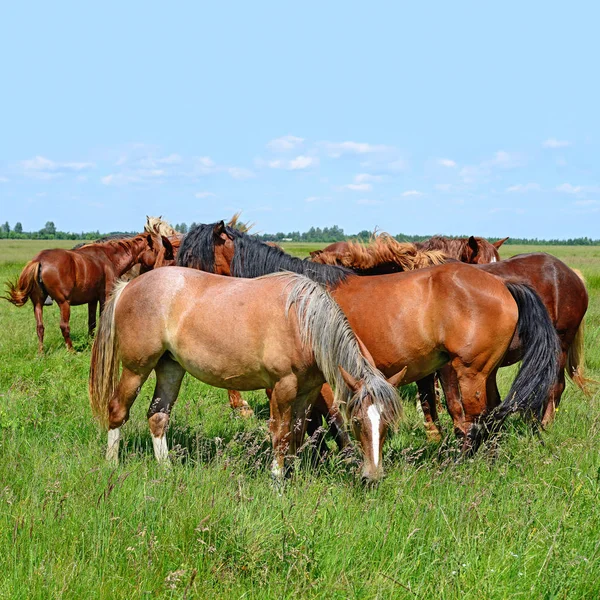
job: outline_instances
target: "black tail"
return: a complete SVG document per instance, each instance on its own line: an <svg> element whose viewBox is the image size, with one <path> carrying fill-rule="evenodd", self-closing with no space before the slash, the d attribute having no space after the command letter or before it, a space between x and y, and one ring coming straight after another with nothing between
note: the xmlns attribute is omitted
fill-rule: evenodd
<svg viewBox="0 0 600 600"><path fill-rule="evenodd" d="M509 415L518 412L539 424L548 397L558 373L560 346L559 338L545 306L539 296L531 287L521 284L505 283L517 304L519 312L517 327L522 349L522 361L520 369L504 402L494 409L472 428L469 437L474 451L482 443L489 434L498 430Z"/></svg>

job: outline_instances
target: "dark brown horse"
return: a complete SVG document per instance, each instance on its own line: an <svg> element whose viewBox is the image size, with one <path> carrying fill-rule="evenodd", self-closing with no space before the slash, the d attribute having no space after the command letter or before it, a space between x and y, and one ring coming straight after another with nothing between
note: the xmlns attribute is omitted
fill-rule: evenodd
<svg viewBox="0 0 600 600"><path fill-rule="evenodd" d="M546 425L552 421L565 387L565 372L588 395L584 370L584 318L588 303L588 295L581 275L571 269L556 257L543 253L520 255L500 262L492 261L488 264L479 264L479 268L498 276L507 282L527 285L533 288L544 303L560 339L561 351L556 379L546 400L542 424ZM418 382L419 391L429 437L439 440L440 434L437 413L433 376ZM464 431L460 398L452 369L446 367L440 371L449 410L452 415L457 432ZM316 259L331 264L337 260L360 273L365 264L362 252L353 252L351 246L341 257L337 249L330 254L326 249ZM434 247L441 249L453 258L463 261L468 253L467 245L442 238L435 238ZM377 243L367 246L372 262L370 266L385 272L394 272L394 268L390 266L388 256L380 252ZM520 338L516 335L503 362L504 367L520 360L522 348ZM476 255L480 260L491 255L484 250L480 250ZM495 242L497 248L505 240ZM398 261L397 268L401 268L403 264Z"/></svg>
<svg viewBox="0 0 600 600"><path fill-rule="evenodd" d="M300 272L326 285L346 315L353 329L369 349L378 368L385 374L395 373L405 367L409 368L402 383L417 381L450 363L457 379L463 404L465 431L478 434L465 437L465 450L480 439L475 424L485 415L485 430L496 428L511 412L520 412L540 417L543 404L557 372L558 339L543 303L529 287L519 284L507 284L497 277L458 262L415 271L374 277L359 277L340 267L319 264L294 258L251 237L227 228L222 223L198 226L189 232L181 247L178 259L180 265L240 277L256 277L281 270ZM501 404L496 384L496 374L517 329L525 347L521 369L505 402Z"/></svg>
<svg viewBox="0 0 600 600"><path fill-rule="evenodd" d="M152 268L159 253L164 250L161 237L153 234L145 233L133 237L88 244L73 250L51 249L41 251L26 265L15 283L7 282L8 294L3 297L20 308L30 299L33 305L37 325L38 345L39 352L43 352L44 327L43 322L43 309L44 301L48 296L58 303L60 310L60 327L68 350L73 350L70 334L70 306L88 304L88 333L92 335L96 325L96 315L99 304L101 312L115 281L135 264L142 263L148 268Z"/></svg>

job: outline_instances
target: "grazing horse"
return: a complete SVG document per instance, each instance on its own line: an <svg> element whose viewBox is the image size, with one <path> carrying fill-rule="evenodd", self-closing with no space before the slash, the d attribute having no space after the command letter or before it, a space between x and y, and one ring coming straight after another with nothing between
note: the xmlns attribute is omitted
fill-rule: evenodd
<svg viewBox="0 0 600 600"><path fill-rule="evenodd" d="M118 460L119 428L127 421L132 403L152 370L156 371L156 386L148 417L156 459L166 461L168 453L165 432L185 372L212 386L248 390L272 388L270 427L275 455L273 474L283 476L285 457L294 454L301 445L305 430L305 419L325 380L335 389L336 400L344 406L347 416L355 425L364 457L362 475L366 481L375 481L383 475L381 452L387 424L395 422L402 411L396 387L406 370L395 373L388 382L361 352L359 343L342 312L323 286L297 274L287 273L249 280L227 278L183 268L174 267L150 272L128 283L119 283L101 318L99 330L92 351L89 391L93 413L109 429L107 459ZM119 379L119 363L124 367Z"/></svg>
<svg viewBox="0 0 600 600"><path fill-rule="evenodd" d="M51 249L41 251L26 265L15 283L8 282L8 295L2 297L21 308L31 298L37 325L38 345L39 353L43 352L44 327L43 322L43 309L44 301L48 296L58 303L60 310L60 327L68 350L73 350L70 334L70 306L88 304L88 333L92 335L96 325L96 314L99 303L101 311L115 281L135 264L145 260L154 263L153 259L162 247L162 239L154 234L145 233L133 237L83 245L75 250Z"/></svg>
<svg viewBox="0 0 600 600"><path fill-rule="evenodd" d="M311 260L316 263L345 266L362 275L372 275L411 270L445 262L444 257L450 257L465 263L473 264L492 263L500 260L498 249L508 238L491 243L483 238L475 237L452 239L437 236L420 243L399 242L389 234L383 232L374 235L368 244L350 241L337 242L317 251L310 252Z"/></svg>
<svg viewBox="0 0 600 600"><path fill-rule="evenodd" d="M465 451L475 449L487 432L500 426L509 413L518 412L540 418L545 398L557 372L559 346L557 336L543 303L528 286L503 282L500 278L459 262L408 272L377 276L355 276L343 267L318 264L291 257L279 249L267 246L255 238L234 232L222 223L196 226L185 238L178 257L178 264L237 277L255 277L282 269L301 272L327 285L333 297L345 313L353 329L370 351L377 366L384 374L391 374L406 366L408 370L402 383L419 380L450 363L458 382L464 413L465 438L463 447ZM496 374L517 329L524 348L522 366L505 401L501 404L496 382Z"/></svg>
<svg viewBox="0 0 600 600"><path fill-rule="evenodd" d="M581 274L571 269L556 257L543 253L533 253L520 255L498 262L494 260L487 264L479 263L478 268L495 275L508 282L528 285L536 291L545 305L560 340L561 351L556 379L546 398L542 425L547 425L552 421L565 387L565 373L588 395L587 380L584 374L584 318L588 304L588 294ZM433 376L417 382L429 438L440 438ZM446 366L440 372L448 407L458 433L464 429L460 396L452 370ZM341 257L337 251L331 253L325 249L314 259L327 264L340 263L358 273L362 273L365 267L365 250L361 247L356 250L351 246ZM390 258L379 250L379 236L375 243L366 247L369 260L368 266L383 273L392 273L406 264L398 260L396 269L390 263ZM435 246L443 248L452 258L460 260L465 258L464 245L451 240L436 239ZM518 334L513 340L509 351L503 361L502 366L507 366L520 360L522 349ZM483 249L477 255L481 262L486 255ZM499 240L494 246L499 247L504 240Z"/></svg>

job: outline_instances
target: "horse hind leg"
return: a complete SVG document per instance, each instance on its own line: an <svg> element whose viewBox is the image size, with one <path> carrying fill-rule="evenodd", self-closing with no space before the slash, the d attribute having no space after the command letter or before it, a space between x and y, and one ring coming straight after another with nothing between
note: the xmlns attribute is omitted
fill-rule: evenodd
<svg viewBox="0 0 600 600"><path fill-rule="evenodd" d="M441 429L437 409L437 403L435 385L435 376L432 374L416 382L417 383L418 393L421 407L423 412L427 439L431 441L441 442Z"/></svg>
<svg viewBox="0 0 600 600"><path fill-rule="evenodd" d="M66 344L67 350L73 351L73 347L72 342L70 336L70 305L68 301L64 301L59 304L60 310L60 328L64 339Z"/></svg>
<svg viewBox="0 0 600 600"><path fill-rule="evenodd" d="M37 299L33 301L34 307L34 314L36 321L36 329L38 340L38 354L42 355L43 351L43 345L44 333L45 329L43 323L43 307L44 305L42 299Z"/></svg>
<svg viewBox="0 0 600 600"><path fill-rule="evenodd" d="M147 414L155 456L159 463L168 463L168 448L166 438L166 432L168 425L170 412L179 392L182 381L186 370L169 356L165 354L159 361L155 368L157 381L152 401Z"/></svg>
<svg viewBox="0 0 600 600"><path fill-rule="evenodd" d="M98 304L98 300L88 303L88 334L91 338L93 336L96 325L96 317Z"/></svg>
<svg viewBox="0 0 600 600"><path fill-rule="evenodd" d="M565 369L567 361L567 352L562 351L559 360L559 366L556 380L549 392L548 398L546 399L544 413L542 419L542 427L545 427L553 423L563 392L565 388Z"/></svg>
<svg viewBox="0 0 600 600"><path fill-rule="evenodd" d="M118 462L118 458L120 435L120 427L128 420L130 409L149 373L142 374L136 373L125 367L124 366L117 388L108 405L109 418L108 445L106 455L107 460L116 464Z"/></svg>

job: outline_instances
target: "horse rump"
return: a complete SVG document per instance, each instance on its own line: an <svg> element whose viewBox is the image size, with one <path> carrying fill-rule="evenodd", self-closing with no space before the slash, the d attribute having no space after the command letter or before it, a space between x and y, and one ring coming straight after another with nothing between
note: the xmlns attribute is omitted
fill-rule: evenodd
<svg viewBox="0 0 600 600"><path fill-rule="evenodd" d="M517 303L519 312L517 328L523 351L520 369L507 396L503 402L482 418L480 422L473 425L469 433L470 448L474 452L489 435L498 431L508 416L515 413L519 413L532 420L536 427L540 425L545 402L556 379L559 367L560 341L546 308L536 291L526 284L505 283L507 288Z"/></svg>
<svg viewBox="0 0 600 600"><path fill-rule="evenodd" d="M1 296L16 306L20 307L24 306L30 297L36 293L40 296L44 295L39 279L39 270L41 265L40 261L32 260L25 266L16 282L6 282L7 288L7 295Z"/></svg>

